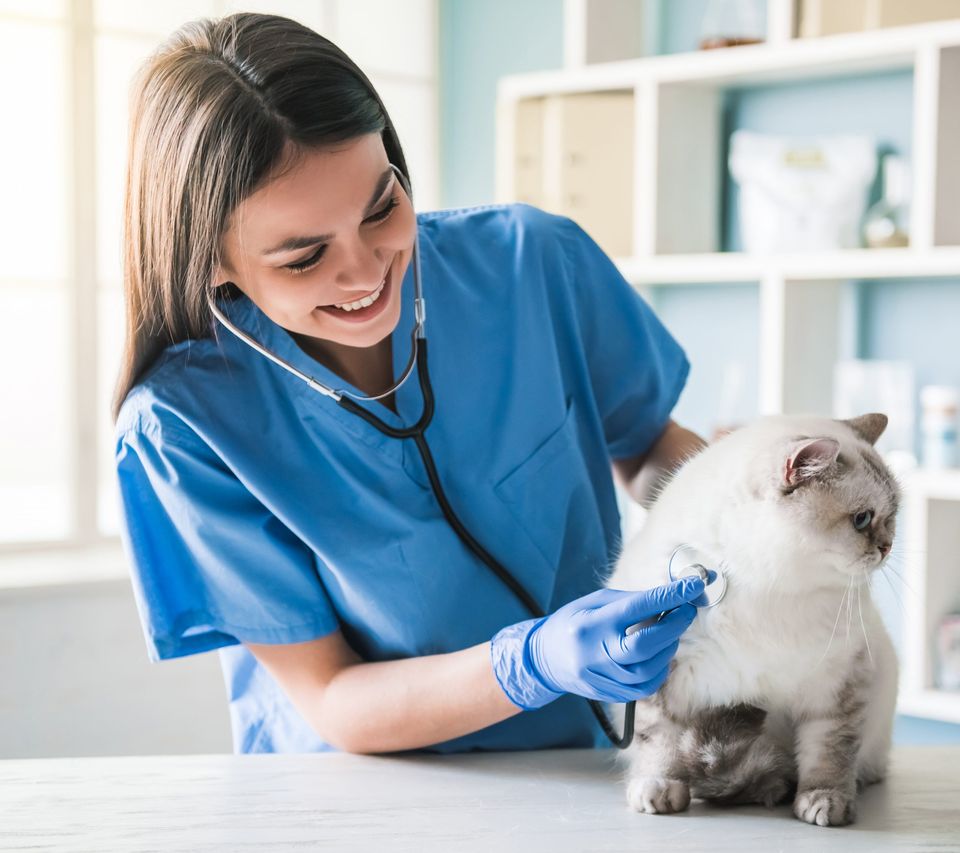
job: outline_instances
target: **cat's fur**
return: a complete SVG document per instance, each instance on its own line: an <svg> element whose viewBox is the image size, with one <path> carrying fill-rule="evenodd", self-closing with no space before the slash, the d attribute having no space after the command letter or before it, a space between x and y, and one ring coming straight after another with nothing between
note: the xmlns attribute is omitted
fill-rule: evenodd
<svg viewBox="0 0 960 853"><path fill-rule="evenodd" d="M666 683L654 696L637 702L635 742L625 751L628 802L640 812L667 813L686 809L692 795L721 803L778 803L792 797L795 816L818 825L843 825L855 819L855 796L861 786L883 779L886 770L896 695L897 663L892 644L871 600L868 580L889 553L901 490L873 446L888 422L884 415L872 414L845 421L803 416L763 417L727 435L685 462L661 491L637 537L626 545L605 585L620 589L646 589L666 582L667 559L677 544L688 543L728 565L728 592L718 606L701 610L681 640ZM868 508L876 515L862 532L854 528L853 515Z"/></svg>

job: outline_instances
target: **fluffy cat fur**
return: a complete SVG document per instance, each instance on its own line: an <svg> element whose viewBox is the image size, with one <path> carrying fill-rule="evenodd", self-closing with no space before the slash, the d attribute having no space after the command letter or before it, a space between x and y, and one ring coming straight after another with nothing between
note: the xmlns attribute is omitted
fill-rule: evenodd
<svg viewBox="0 0 960 853"><path fill-rule="evenodd" d="M628 803L638 811L663 814L685 810L693 796L722 804L757 803L772 805L792 799L795 816L814 825L844 825L854 820L857 790L885 777L896 696L897 662L892 644L871 599L868 580L890 553L901 490L873 446L888 422L883 414L870 414L846 421L804 416L763 417L727 435L686 461L663 487L640 532L624 549L605 585L620 589L644 589L664 583L669 555L678 544L688 543L728 565L726 595L717 607L702 609L681 639L666 683L654 696L637 702L635 740L624 753ZM868 509L874 515L863 529L864 514Z"/></svg>

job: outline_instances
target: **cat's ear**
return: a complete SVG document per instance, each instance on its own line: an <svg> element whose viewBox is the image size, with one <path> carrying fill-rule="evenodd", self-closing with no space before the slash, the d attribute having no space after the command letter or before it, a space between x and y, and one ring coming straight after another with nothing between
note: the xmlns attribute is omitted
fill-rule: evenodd
<svg viewBox="0 0 960 853"><path fill-rule="evenodd" d="M853 418L841 420L841 422L846 424L852 428L862 439L873 445L884 431L888 423L888 417L881 413L870 413Z"/></svg>
<svg viewBox="0 0 960 853"><path fill-rule="evenodd" d="M794 445L786 460L783 472L783 484L788 487L794 488L807 480L817 477L829 468L836 460L839 454L840 448L839 442L832 438L816 438L803 440Z"/></svg>

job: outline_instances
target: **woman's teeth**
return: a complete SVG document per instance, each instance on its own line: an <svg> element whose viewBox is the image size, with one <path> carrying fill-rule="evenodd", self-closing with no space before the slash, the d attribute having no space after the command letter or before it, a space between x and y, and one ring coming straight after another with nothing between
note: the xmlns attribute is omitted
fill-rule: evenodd
<svg viewBox="0 0 960 853"><path fill-rule="evenodd" d="M359 300L345 303L335 304L336 307L346 311L353 311L370 305L378 299L385 285L385 278L375 291Z"/></svg>

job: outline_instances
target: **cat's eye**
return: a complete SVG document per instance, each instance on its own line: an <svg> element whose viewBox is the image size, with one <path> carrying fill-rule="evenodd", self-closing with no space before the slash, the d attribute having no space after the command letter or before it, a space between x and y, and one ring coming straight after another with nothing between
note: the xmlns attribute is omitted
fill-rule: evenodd
<svg viewBox="0 0 960 853"><path fill-rule="evenodd" d="M855 514L852 519L855 529L861 531L867 528L870 524L873 518L873 512L870 510L864 510Z"/></svg>

